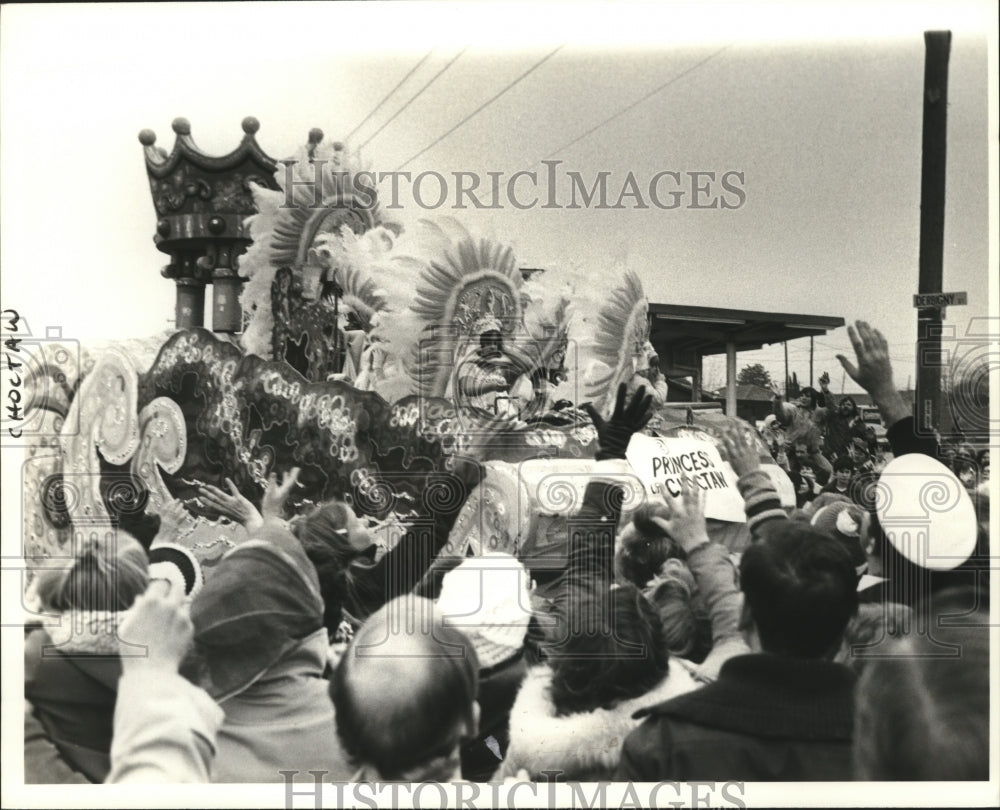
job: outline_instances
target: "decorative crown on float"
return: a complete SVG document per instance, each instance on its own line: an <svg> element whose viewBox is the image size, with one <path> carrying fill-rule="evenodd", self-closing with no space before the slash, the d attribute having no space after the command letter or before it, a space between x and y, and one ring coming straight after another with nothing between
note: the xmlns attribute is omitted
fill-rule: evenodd
<svg viewBox="0 0 1000 810"><path fill-rule="evenodd" d="M239 298L243 281L238 270L238 259L252 242L245 219L256 212L251 183L275 190L281 189L274 176L279 163L263 151L254 137L260 126L256 118L246 117L242 123L244 137L235 150L221 157L207 155L194 143L189 122L183 118L176 118L171 125L177 137L170 153L156 146L156 133L146 128L139 133L139 141L144 146L145 160L152 198L158 219L154 241L158 249L171 257L171 262L161 270L163 277L174 280L177 287L176 328L203 326L205 284L213 284L213 331L231 333L241 331L242 319Z"/></svg>

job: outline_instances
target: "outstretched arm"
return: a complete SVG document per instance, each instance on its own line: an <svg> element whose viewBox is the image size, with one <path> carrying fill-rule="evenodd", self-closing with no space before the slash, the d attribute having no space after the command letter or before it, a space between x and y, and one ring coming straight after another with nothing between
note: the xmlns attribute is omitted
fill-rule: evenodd
<svg viewBox="0 0 1000 810"><path fill-rule="evenodd" d="M781 394L776 394L773 401L773 412L780 424L786 427L791 424L794 416L795 410L793 405L783 402Z"/></svg>
<svg viewBox="0 0 1000 810"><path fill-rule="evenodd" d="M903 418L911 415L911 411L896 388L894 383L887 341L879 330L872 328L867 322L857 321L854 327L848 325L848 334L855 352L857 365L852 364L844 355L836 355L847 374L867 391L878 408L887 429Z"/></svg>
<svg viewBox="0 0 1000 810"><path fill-rule="evenodd" d="M781 507L780 499L769 476L761 467L757 452L747 433L733 426L728 426L721 431L722 449L738 478L737 486L744 500L744 507L751 536L755 540L759 537L761 526L772 520L785 520L789 518Z"/></svg>
<svg viewBox="0 0 1000 810"><path fill-rule="evenodd" d="M129 610L119 629L122 651L122 676L119 682L115 709L110 773L106 782L121 783L208 782L216 735L225 715L208 694L179 675L178 668L191 642L193 630L182 590L156 579Z"/></svg>
<svg viewBox="0 0 1000 810"><path fill-rule="evenodd" d="M933 438L916 436L912 410L899 393L894 383L887 342L881 332L863 321L857 321L854 327L848 326L848 332L856 357L856 366L843 355L837 356L846 373L870 394L879 411L887 430L887 435L894 455L901 455L912 452L918 452L937 457L937 443Z"/></svg>
<svg viewBox="0 0 1000 810"><path fill-rule="evenodd" d="M372 566L349 565L347 569L350 597L346 607L357 619L364 619L388 601L412 591L424 578L438 554L448 541L450 533L465 501L480 482L482 469L477 463L456 458L456 467L449 480L449 486L454 488L454 494L446 498L447 503L422 520L418 520L408 526L397 544Z"/></svg>
<svg viewBox="0 0 1000 810"><path fill-rule="evenodd" d="M667 517L653 517L654 521L677 542L686 553L688 567L694 576L702 599L708 610L712 631L713 649L719 650L712 670L713 678L724 659L743 650L728 643L740 639L740 619L744 600L738 588L735 569L724 546L709 539L704 514L704 493L693 481L683 481L681 495L676 498L663 493L664 502L668 511Z"/></svg>

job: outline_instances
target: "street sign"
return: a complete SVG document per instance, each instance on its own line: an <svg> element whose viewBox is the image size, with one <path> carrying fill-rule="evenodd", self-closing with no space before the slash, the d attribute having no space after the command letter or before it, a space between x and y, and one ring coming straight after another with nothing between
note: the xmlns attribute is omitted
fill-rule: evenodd
<svg viewBox="0 0 1000 810"><path fill-rule="evenodd" d="M950 292L948 293L939 293L917 294L913 295L913 306L916 308L938 308L953 305L967 305L967 292Z"/></svg>

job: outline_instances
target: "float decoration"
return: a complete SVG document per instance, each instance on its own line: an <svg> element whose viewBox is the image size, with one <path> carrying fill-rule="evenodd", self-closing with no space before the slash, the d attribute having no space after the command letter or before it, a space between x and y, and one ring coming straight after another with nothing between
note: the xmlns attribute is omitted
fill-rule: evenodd
<svg viewBox="0 0 1000 810"><path fill-rule="evenodd" d="M155 145L156 134L147 129L140 132L152 197L158 219L154 240L159 250L170 255L171 261L162 271L162 276L174 280L177 286L176 323L178 328L203 326L205 284L213 284L213 330L233 334L241 330L243 318L238 301L243 281L238 272L238 258L252 242L243 220L255 211L253 185L278 189L274 176L278 164L261 150L255 139L260 124L255 118L247 117L242 121L244 136L238 147L227 156L213 157L201 151L192 139L190 123L184 118L174 119L172 126L177 138L170 154Z"/></svg>
<svg viewBox="0 0 1000 810"><path fill-rule="evenodd" d="M361 182L359 161L339 143L324 144L322 130L312 129L308 143L294 158L284 161L275 179L281 191L253 188L259 212L248 221L255 242L240 265L250 279L242 299L249 320L241 342L246 350L265 359L284 360L313 382L334 379L354 380L360 373L369 333L388 305L384 294L368 271L394 244L394 226L381 220L376 189Z"/></svg>
<svg viewBox="0 0 1000 810"><path fill-rule="evenodd" d="M377 395L338 381L310 382L285 363L261 360L201 329L176 333L165 345L149 373L143 376L138 404L145 409L162 398L174 401L183 415L187 446L182 466L162 469L162 480L169 493L198 513L197 488L204 483L220 486L228 476L251 501L258 501L270 473L298 466L300 487L289 503L295 512L338 496L354 504L361 513L383 518L394 509L407 513L421 504L428 475L446 469L446 460L459 446L451 403L439 403L437 425L408 418L416 402L390 404ZM392 493L379 490L373 498L367 495L376 484L382 486L391 482ZM157 451L160 457L173 458L177 453L163 446Z"/></svg>
<svg viewBox="0 0 1000 810"><path fill-rule="evenodd" d="M597 361L588 373L587 394L602 415L608 416L612 411L618 386L622 383L630 383L637 372L648 366L647 358L652 352L649 336L648 303L640 280L633 271L625 271L622 285L613 290L607 302L599 311L593 342L593 353Z"/></svg>

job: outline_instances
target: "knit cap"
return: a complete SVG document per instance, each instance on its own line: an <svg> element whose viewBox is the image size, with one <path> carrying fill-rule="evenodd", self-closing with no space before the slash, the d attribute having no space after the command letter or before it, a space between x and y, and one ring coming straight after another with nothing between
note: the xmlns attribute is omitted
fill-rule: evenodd
<svg viewBox="0 0 1000 810"><path fill-rule="evenodd" d="M861 531L864 513L862 509L853 503L838 501L822 507L812 516L811 525L820 531L842 542L849 552L857 573L861 577L867 570L867 557L862 546Z"/></svg>
<svg viewBox="0 0 1000 810"><path fill-rule="evenodd" d="M202 569L196 557L186 548L176 544L164 543L150 549L148 553L149 559L149 580L163 579L183 590L186 596L194 598L205 584Z"/></svg>
<svg viewBox="0 0 1000 810"><path fill-rule="evenodd" d="M515 557L504 553L489 553L482 556L467 558L444 577L437 606L445 624L456 628L465 634L476 650L481 670L489 669L517 655L522 649L531 613L529 574Z"/></svg>

